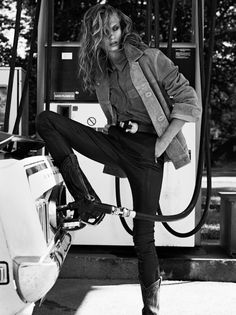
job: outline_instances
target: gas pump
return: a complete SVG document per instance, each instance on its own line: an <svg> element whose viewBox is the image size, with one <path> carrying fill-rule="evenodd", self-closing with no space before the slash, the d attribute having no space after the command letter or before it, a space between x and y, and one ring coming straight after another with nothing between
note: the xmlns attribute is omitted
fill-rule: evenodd
<svg viewBox="0 0 236 315"><path fill-rule="evenodd" d="M46 13L41 18L41 30L40 45L38 54L39 58L39 75L38 104L45 104L44 107L62 114L94 128L103 128L106 123L105 118L95 97L83 94L80 83L76 77L77 50L80 44L75 42L67 43L52 42L52 34L47 34L44 26ZM176 171L170 163L165 163L164 179L160 202L162 211L165 215L177 214L187 207L193 194L195 184L197 156L199 147L199 125L186 123L183 130L191 153L191 163L182 169ZM193 37L191 43L174 43L171 48L171 57L196 90L200 100L201 97L199 59L198 42L198 29L197 25L198 17L197 2L192 1L192 17ZM122 226L117 218L106 216L101 225L94 227L88 227L78 232L73 232L73 244L84 245L132 245L132 239ZM103 166L78 154L81 167L99 196L104 203L116 204L116 182L114 177L102 173ZM187 238L179 238L169 233L159 222L156 226L156 246L187 246L192 247L196 244L194 235ZM198 204L189 216L178 222L171 223L172 227L181 233L193 229L195 225L195 218L200 216L200 205ZM120 194L122 206L132 209L132 201L130 188L127 179L120 179ZM42 100L42 90L50 85L47 100ZM49 16L53 16L52 9L44 3L45 9ZM169 47L165 44L161 43L159 48L166 52ZM132 231L132 220L128 220L128 225ZM51 69L49 78L47 76L49 63ZM51 56L51 63L45 57ZM39 111L44 109L39 107ZM153 20L149 17L149 21Z"/></svg>

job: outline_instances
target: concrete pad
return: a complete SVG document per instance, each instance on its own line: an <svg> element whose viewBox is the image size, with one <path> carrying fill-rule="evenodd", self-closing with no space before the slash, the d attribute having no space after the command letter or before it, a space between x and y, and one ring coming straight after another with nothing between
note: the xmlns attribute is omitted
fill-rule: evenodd
<svg viewBox="0 0 236 315"><path fill-rule="evenodd" d="M90 315L94 314L99 315L141 315L142 304L140 286L136 283L127 283L113 280L59 279L54 287L47 296L41 307L36 306L33 315ZM236 283L212 282L207 282L167 281L163 281L161 287L161 311L160 315L231 315L236 314Z"/></svg>
<svg viewBox="0 0 236 315"><path fill-rule="evenodd" d="M161 271L163 280L202 281L236 282L236 259L230 257L218 246L206 246L208 247L194 248L158 248L158 253ZM120 248L105 248L88 247L87 249L79 246L71 247L60 273L60 278L71 279L94 279L109 280L134 281L138 282L138 273L137 260L133 247Z"/></svg>

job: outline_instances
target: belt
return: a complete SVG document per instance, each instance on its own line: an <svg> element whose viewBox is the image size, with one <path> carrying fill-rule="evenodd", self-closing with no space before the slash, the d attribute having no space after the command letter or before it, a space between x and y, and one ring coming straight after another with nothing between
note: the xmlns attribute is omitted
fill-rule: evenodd
<svg viewBox="0 0 236 315"><path fill-rule="evenodd" d="M129 120L127 121L121 121L117 123L117 127L118 127L125 132L128 132L134 134L138 132L148 133L155 134L156 134L156 132L153 126L151 125L144 124L139 122L131 121L133 120Z"/></svg>

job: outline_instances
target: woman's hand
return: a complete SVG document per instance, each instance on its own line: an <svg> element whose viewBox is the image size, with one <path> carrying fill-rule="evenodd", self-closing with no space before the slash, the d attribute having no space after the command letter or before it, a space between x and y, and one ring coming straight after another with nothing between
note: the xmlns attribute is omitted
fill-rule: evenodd
<svg viewBox="0 0 236 315"><path fill-rule="evenodd" d="M164 142L162 138L158 138L156 139L155 148L155 158L157 158L161 156L165 151L169 144L169 143Z"/></svg>
<svg viewBox="0 0 236 315"><path fill-rule="evenodd" d="M110 124L106 124L103 128L103 133L108 134L108 131L111 125Z"/></svg>

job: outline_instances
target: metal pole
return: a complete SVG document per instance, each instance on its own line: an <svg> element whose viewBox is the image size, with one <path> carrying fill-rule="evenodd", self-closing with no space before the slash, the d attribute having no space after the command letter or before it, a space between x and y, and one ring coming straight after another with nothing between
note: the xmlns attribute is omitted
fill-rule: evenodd
<svg viewBox="0 0 236 315"><path fill-rule="evenodd" d="M49 110L50 108L50 102L51 82L51 63L52 49L53 21L52 14L53 8L52 3L53 5L53 0L49 0L48 3L48 17L47 19L48 23L47 42L47 51L46 58L47 56L46 71L46 85L45 98L46 110Z"/></svg>
<svg viewBox="0 0 236 315"><path fill-rule="evenodd" d="M9 121L11 105L12 93L14 77L15 65L17 54L17 49L18 41L20 30L20 22L22 6L22 0L18 0L17 3L17 9L16 16L15 29L13 45L12 50L12 56L10 62L10 70L8 84L7 96L5 112L4 123L4 129L3 127L4 132L8 132L9 128Z"/></svg>
<svg viewBox="0 0 236 315"><path fill-rule="evenodd" d="M146 32L147 44L150 45L151 41L151 30L152 14L152 0L147 0L147 4L146 17Z"/></svg>
<svg viewBox="0 0 236 315"><path fill-rule="evenodd" d="M173 0L171 10L171 14L169 28L168 40L167 49L167 55L170 59L171 57L171 53L173 37L173 33L175 18L176 5L177 1L175 0Z"/></svg>
<svg viewBox="0 0 236 315"><path fill-rule="evenodd" d="M43 112L44 108L44 104L45 98L44 100L45 90L45 71L46 73L45 64L45 55L46 57L45 48L47 32L47 0L41 0L41 4L39 20L38 26L37 47L37 113Z"/></svg>
<svg viewBox="0 0 236 315"><path fill-rule="evenodd" d="M17 133L19 126L20 121L23 111L26 97L28 89L28 85L29 77L32 65L33 55L34 50L36 41L39 16L41 4L41 0L38 0L37 3L36 9L35 16L34 26L32 31L31 40L30 50L28 62L26 76L24 82L22 94L19 107L17 113L17 115L13 130L13 134Z"/></svg>
<svg viewBox="0 0 236 315"><path fill-rule="evenodd" d="M154 31L155 43L155 47L158 48L159 48L160 42L159 24L160 15L159 12L159 0L153 0L154 2L154 9L155 23L154 27L155 27Z"/></svg>

